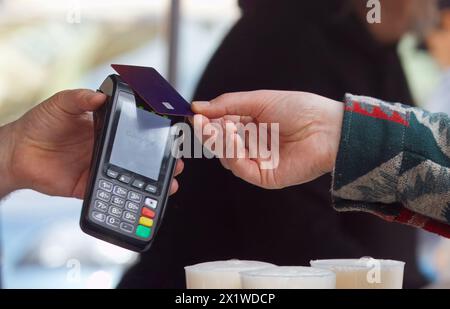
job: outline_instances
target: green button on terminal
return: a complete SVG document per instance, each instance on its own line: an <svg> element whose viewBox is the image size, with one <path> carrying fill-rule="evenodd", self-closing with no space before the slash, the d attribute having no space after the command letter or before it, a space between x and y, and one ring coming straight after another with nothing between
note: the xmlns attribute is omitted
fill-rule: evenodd
<svg viewBox="0 0 450 309"><path fill-rule="evenodd" d="M137 229L136 230L136 235L143 238L148 238L151 234L151 228L142 225L138 225Z"/></svg>

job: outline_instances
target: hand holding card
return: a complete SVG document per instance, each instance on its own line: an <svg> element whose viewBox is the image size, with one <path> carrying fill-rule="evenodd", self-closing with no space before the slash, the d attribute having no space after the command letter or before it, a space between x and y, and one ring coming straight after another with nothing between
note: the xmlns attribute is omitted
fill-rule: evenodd
<svg viewBox="0 0 450 309"><path fill-rule="evenodd" d="M224 167L231 170L235 175L248 182L264 188L275 189L308 182L326 173L331 172L334 166L337 154L344 110L343 104L314 94L298 92L276 91L263 91L257 91L225 94L209 102L193 102L193 111L199 114L194 117L194 126L198 123L203 126L203 136L199 136L200 140L207 141L211 138L221 138L225 140L215 144L227 147L231 144L245 144L245 157L224 157L220 159ZM267 124L266 128L274 127L271 124L277 124L279 128L279 140L278 149L271 149L272 152L278 150L279 156L278 164L272 168L263 168L264 159L259 151L255 157L251 156L251 145L256 143L260 145L263 134L258 133L258 141L250 141L247 136L240 135L238 131L216 136L205 136L205 132L212 132L207 127L211 124L224 126L223 131L228 132L226 125L235 126L239 124L247 125L252 124L259 128L263 124Z"/></svg>

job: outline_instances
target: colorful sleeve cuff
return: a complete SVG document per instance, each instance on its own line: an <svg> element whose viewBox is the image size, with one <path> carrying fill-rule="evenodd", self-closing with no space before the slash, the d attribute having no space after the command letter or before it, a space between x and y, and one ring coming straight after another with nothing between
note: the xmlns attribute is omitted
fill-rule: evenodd
<svg viewBox="0 0 450 309"><path fill-rule="evenodd" d="M332 192L335 208L340 211L364 211L372 213L390 221L408 224L450 237L450 153L450 133L447 129L450 125L450 120L444 114L431 114L421 110L405 106L398 103L392 104L371 98L347 95L345 101L345 111L339 152L333 177L333 185Z"/></svg>

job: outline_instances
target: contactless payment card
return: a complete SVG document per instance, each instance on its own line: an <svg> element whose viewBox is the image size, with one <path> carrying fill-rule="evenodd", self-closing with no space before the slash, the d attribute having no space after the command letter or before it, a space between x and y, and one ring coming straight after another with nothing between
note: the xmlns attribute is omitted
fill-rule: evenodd
<svg viewBox="0 0 450 309"><path fill-rule="evenodd" d="M191 106L154 68L135 66L113 64L112 67L121 77L124 82L127 83L146 104L157 113L165 115L184 116L193 116L194 114L191 110Z"/></svg>

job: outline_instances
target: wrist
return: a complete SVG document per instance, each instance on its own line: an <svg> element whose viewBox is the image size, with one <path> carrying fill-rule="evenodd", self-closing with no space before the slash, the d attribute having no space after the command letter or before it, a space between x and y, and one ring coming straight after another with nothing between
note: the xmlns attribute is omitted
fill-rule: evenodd
<svg viewBox="0 0 450 309"><path fill-rule="evenodd" d="M345 108L345 104L341 102L334 101L327 102L327 112L328 116L326 118L327 124L328 148L326 166L326 172L332 172L335 167L339 149Z"/></svg>
<svg viewBox="0 0 450 309"><path fill-rule="evenodd" d="M13 162L13 157L15 141L14 135L15 135L13 123L0 127L0 140L2 141L0 145L0 173L2 176L0 183L0 198L13 191L19 187L16 184L12 170Z"/></svg>

